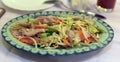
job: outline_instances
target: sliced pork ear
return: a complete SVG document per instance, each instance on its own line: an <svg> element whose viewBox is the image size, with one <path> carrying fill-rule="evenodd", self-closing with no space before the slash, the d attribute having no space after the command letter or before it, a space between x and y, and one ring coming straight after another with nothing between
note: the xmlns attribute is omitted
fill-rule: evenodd
<svg viewBox="0 0 120 62"><path fill-rule="evenodd" d="M67 30L68 40L71 41L72 41L75 36L75 35L74 31L70 30Z"/></svg>
<svg viewBox="0 0 120 62"><path fill-rule="evenodd" d="M35 18L43 24L45 24L52 25L50 24L54 23L58 22L56 23L60 22L60 18L59 20L57 17L53 16L43 16Z"/></svg>
<svg viewBox="0 0 120 62"><path fill-rule="evenodd" d="M41 21L43 21L44 18L46 18L46 16L40 16L36 18L36 20Z"/></svg>
<svg viewBox="0 0 120 62"><path fill-rule="evenodd" d="M53 16L49 16L45 19L47 20L48 20L48 21L53 23L55 20L54 18L57 18Z"/></svg>
<svg viewBox="0 0 120 62"><path fill-rule="evenodd" d="M52 23L56 20L54 18L56 17L53 16L39 16L41 17L37 17L36 20L37 20L44 24Z"/></svg>
<svg viewBox="0 0 120 62"><path fill-rule="evenodd" d="M27 23L20 23L19 25L26 28L31 28L31 24Z"/></svg>
<svg viewBox="0 0 120 62"><path fill-rule="evenodd" d="M23 30L23 34L27 36L33 36L41 32L45 32L45 29L30 29L26 30Z"/></svg>
<svg viewBox="0 0 120 62"><path fill-rule="evenodd" d="M21 30L17 30L15 31L11 31L13 35L15 38L20 38L18 37L23 36L23 34Z"/></svg>

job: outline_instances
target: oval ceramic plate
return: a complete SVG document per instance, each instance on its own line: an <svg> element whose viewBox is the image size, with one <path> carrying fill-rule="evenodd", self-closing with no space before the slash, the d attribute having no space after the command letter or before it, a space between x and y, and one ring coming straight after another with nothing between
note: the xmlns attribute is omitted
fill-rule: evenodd
<svg viewBox="0 0 120 62"><path fill-rule="evenodd" d="M28 52L36 54L45 55L66 55L79 53L79 54L93 51L101 48L106 46L107 45L112 41L114 34L113 30L108 24L103 21L96 18L92 16L87 14L83 14L82 12L82 14L75 12L69 12L65 11L67 12L57 11L50 11L46 12L38 12L30 14L27 14L13 19L6 23L3 27L1 32L2 36L6 41L8 43L14 47L16 47L18 49ZM23 22L29 18L35 18L39 16L48 16L50 15L60 17L74 17L72 16L82 17L87 16L91 18L96 21L96 23L97 27L98 27L104 30L104 34L103 32L100 36L100 41L98 42L92 43L89 45L88 46L76 47L65 49L45 49L41 48L35 49L35 47L33 46L28 45L19 41L12 36L10 31L9 30L11 26L19 22Z"/></svg>
<svg viewBox="0 0 120 62"><path fill-rule="evenodd" d="M9 7L14 9L28 11L32 11L44 9L48 8L53 6L55 4L44 4L45 1L48 1L46 0L33 0L35 1L31 0L2 0L3 4L4 4Z"/></svg>

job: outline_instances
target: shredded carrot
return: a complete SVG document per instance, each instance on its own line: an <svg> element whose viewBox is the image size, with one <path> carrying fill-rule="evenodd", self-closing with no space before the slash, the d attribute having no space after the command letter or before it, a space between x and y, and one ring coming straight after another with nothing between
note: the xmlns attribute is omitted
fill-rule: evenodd
<svg viewBox="0 0 120 62"><path fill-rule="evenodd" d="M66 39L63 39L63 41L67 46L71 46L70 42Z"/></svg>
<svg viewBox="0 0 120 62"><path fill-rule="evenodd" d="M40 25L36 25L35 28L42 29L46 29L47 27L48 26Z"/></svg>
<svg viewBox="0 0 120 62"><path fill-rule="evenodd" d="M32 39L24 37L25 38L20 38L20 41L27 44L33 45L34 43L34 41Z"/></svg>
<svg viewBox="0 0 120 62"><path fill-rule="evenodd" d="M94 40L93 37L89 37L87 40L88 45L89 44Z"/></svg>
<svg viewBox="0 0 120 62"><path fill-rule="evenodd" d="M83 41L85 38L85 37L82 31L78 26L77 28L78 32L81 40Z"/></svg>

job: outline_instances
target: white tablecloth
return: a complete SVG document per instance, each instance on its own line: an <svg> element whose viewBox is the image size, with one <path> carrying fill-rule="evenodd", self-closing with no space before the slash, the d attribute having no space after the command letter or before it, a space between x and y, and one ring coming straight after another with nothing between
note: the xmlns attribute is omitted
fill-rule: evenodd
<svg viewBox="0 0 120 62"><path fill-rule="evenodd" d="M112 42L103 49L101 50L99 50L92 52L84 54L73 55L65 56L44 56L36 55L28 54L24 52L18 50L14 48L9 45L2 39L1 34L0 35L0 62L120 62L120 27L119 29L120 23L120 1L117 1L114 12L110 13L100 13L108 18L106 19L108 20L103 20L106 22L114 29L114 32L115 34L113 39ZM6 13L4 15L0 20L0 31L1 29L5 23L11 19L27 13L31 13L32 12L22 11L14 10L4 6L0 1L0 7L2 7L6 9ZM58 7L54 7L56 6L52 7L46 10L47 11L66 11L68 10L62 9L61 9ZM64 0L65 3L66 0Z"/></svg>

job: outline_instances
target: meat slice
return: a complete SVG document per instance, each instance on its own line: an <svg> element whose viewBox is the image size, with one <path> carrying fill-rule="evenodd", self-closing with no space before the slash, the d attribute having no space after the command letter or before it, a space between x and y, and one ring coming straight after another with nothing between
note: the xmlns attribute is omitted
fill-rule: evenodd
<svg viewBox="0 0 120 62"><path fill-rule="evenodd" d="M71 41L72 41L75 36L75 35L74 31L70 30L67 30L68 40Z"/></svg>
<svg viewBox="0 0 120 62"><path fill-rule="evenodd" d="M56 17L53 16L42 16L35 18L43 24L47 24L52 23L56 20L54 18Z"/></svg>
<svg viewBox="0 0 120 62"><path fill-rule="evenodd" d="M26 30L23 30L24 35L29 36L33 36L41 32L45 32L45 29L30 29Z"/></svg>

